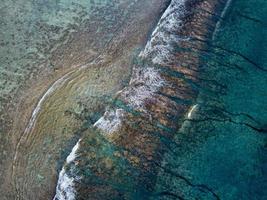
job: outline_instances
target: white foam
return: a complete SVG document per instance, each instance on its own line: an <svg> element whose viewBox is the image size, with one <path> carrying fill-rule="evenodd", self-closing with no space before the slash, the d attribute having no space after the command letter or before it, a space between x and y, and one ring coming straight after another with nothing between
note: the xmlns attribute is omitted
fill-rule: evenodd
<svg viewBox="0 0 267 200"><path fill-rule="evenodd" d="M102 117L94 124L94 126L101 130L105 133L111 134L112 133L116 131L120 128L123 116L124 116L125 111L122 109L117 109L114 111L115 110L106 111Z"/></svg>
<svg viewBox="0 0 267 200"><path fill-rule="evenodd" d="M41 107L43 103L46 99L49 96L59 87L66 82L69 78L69 75L73 72L69 72L59 79L53 83L51 87L47 90L37 104L35 108L32 113L30 120L24 132L25 133L29 133L35 124L36 119L38 114L41 109Z"/></svg>
<svg viewBox="0 0 267 200"><path fill-rule="evenodd" d="M62 169L60 172L57 184L56 190L56 194L53 200L75 200L75 196L76 192L74 185L75 180L79 180L81 178L77 176L75 177L71 177L67 174L65 170L65 166L64 165ZM79 139L79 140L73 148L66 160L66 164L68 164L74 161L76 157L76 154L80 144L81 139ZM73 172L73 166L71 169L71 172Z"/></svg>
<svg viewBox="0 0 267 200"><path fill-rule="evenodd" d="M152 67L148 67L146 68L134 68L132 77L129 83L129 86L123 90L118 92L119 97L121 97L128 105L134 109L142 111L146 111L144 107L144 103L146 99L151 99L154 95L165 83L164 79L160 75L159 71ZM118 109L114 110L105 111L104 115L93 125L102 131L107 134L111 134L119 130L121 126L123 118L125 115L125 111L122 109Z"/></svg>
<svg viewBox="0 0 267 200"><path fill-rule="evenodd" d="M60 173L56 189L56 194L53 200L75 200L75 194L76 192L74 186L74 180L76 180L72 177L69 177L66 172L64 168L63 168Z"/></svg>
<svg viewBox="0 0 267 200"><path fill-rule="evenodd" d="M196 105L192 106L187 115L188 120L189 119L192 119L192 116L196 109L197 109L198 105L197 103Z"/></svg>
<svg viewBox="0 0 267 200"><path fill-rule="evenodd" d="M135 68L134 71L133 75L130 81L129 86L122 91L120 93L121 97L133 108L138 110L145 111L144 104L147 99L153 98L155 93L165 84L165 81L161 76L159 71L152 67L148 67L146 68Z"/></svg>
<svg viewBox="0 0 267 200"><path fill-rule="evenodd" d="M66 162L69 163L75 160L76 156L76 153L79 147L81 139L79 139L79 140L73 148L71 152L68 157L67 156Z"/></svg>
<svg viewBox="0 0 267 200"><path fill-rule="evenodd" d="M185 12L185 4L186 0L172 0L170 4L166 10L163 14L151 36L150 41L146 45L144 49L139 56L146 59L150 59L154 64L158 64L161 65L173 61L171 60L175 58L171 55L174 49L174 44L182 40L186 40L189 38L182 38L177 36L177 32L182 26L182 17Z"/></svg>

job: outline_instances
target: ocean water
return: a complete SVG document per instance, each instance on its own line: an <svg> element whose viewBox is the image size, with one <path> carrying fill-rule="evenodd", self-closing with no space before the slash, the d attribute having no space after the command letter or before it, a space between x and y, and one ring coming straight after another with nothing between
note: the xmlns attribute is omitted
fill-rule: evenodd
<svg viewBox="0 0 267 200"><path fill-rule="evenodd" d="M266 52L267 38L266 32L267 2L263 0L250 1L235 0L232 1L220 22L212 41L209 41L209 51L205 52L203 79L215 81L217 86L211 94L201 90L197 103L197 108L191 114L191 121L187 121L177 135L176 140L178 144L173 152L165 154L164 167L158 177L156 191L165 193L165 198L160 197L157 199L195 199L262 200L267 199L267 133L266 127L267 111L267 56Z"/></svg>

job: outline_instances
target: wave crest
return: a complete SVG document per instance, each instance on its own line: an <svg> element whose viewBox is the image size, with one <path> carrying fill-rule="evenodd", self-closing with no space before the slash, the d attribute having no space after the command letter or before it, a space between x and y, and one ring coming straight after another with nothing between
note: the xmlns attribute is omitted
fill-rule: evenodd
<svg viewBox="0 0 267 200"><path fill-rule="evenodd" d="M151 60L155 64L163 65L171 61L174 57L172 56L174 49L174 44L182 40L188 40L188 38L179 37L177 33L183 26L183 18L186 12L185 5L186 0L173 0L163 14L151 36L150 41L146 45L144 49L140 54L140 58Z"/></svg>

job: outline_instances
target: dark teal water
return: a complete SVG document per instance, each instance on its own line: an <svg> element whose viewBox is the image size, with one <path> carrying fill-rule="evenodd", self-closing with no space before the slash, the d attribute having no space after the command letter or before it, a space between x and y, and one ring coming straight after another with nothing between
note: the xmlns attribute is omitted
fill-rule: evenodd
<svg viewBox="0 0 267 200"><path fill-rule="evenodd" d="M208 42L210 49L204 54L203 80L214 80L213 92L202 91L198 103L198 109L193 114L193 119L185 123L183 128L177 133L175 150L166 154L163 163L163 168L158 178L156 191L161 194L157 199L214 199L237 200L262 200L267 199L267 84L267 37L266 33L267 27L267 0L234 0L226 12L212 41ZM204 85L208 81L203 81Z"/></svg>

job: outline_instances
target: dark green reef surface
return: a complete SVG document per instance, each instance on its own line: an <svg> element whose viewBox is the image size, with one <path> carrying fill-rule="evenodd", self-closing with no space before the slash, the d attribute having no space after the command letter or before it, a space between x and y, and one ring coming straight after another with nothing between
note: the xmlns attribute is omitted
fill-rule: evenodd
<svg viewBox="0 0 267 200"><path fill-rule="evenodd" d="M174 200L267 200L267 0L93 0L17 1L4 1L0 9L0 177L0 200Z"/></svg>

